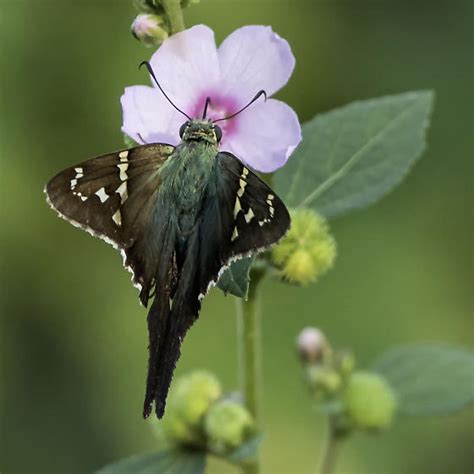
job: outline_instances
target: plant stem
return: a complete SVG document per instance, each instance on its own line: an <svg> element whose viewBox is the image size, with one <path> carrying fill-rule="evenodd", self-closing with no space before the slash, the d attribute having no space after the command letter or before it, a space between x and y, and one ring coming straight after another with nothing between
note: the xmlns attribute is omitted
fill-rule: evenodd
<svg viewBox="0 0 474 474"><path fill-rule="evenodd" d="M184 30L185 28L180 0L162 0L163 6L165 10L170 24L171 30L171 34L174 34Z"/></svg>
<svg viewBox="0 0 474 474"><path fill-rule="evenodd" d="M260 292L259 283L263 276L263 272L254 270L251 273L251 282L247 301L239 298L237 315L238 320L239 354L240 376L240 384L247 408L254 418L257 430L259 429L260 421L260 412L259 407L261 388L261 367L260 363L261 351L260 328ZM257 474L261 471L258 457L253 462L243 465L242 469L245 474Z"/></svg>
<svg viewBox="0 0 474 474"><path fill-rule="evenodd" d="M334 421L330 417L328 420L328 425L327 432L320 463L318 470L319 474L333 474L335 471L335 466L340 449L342 441L342 436L339 434L337 432L334 425Z"/></svg>

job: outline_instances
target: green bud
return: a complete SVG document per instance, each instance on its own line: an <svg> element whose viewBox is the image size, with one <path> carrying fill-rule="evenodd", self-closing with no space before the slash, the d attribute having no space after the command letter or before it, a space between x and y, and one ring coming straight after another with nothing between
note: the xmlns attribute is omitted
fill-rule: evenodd
<svg viewBox="0 0 474 474"><path fill-rule="evenodd" d="M169 30L163 17L155 14L146 13L144 14L139 14L134 20L131 27L131 31L135 38L139 40L147 46L159 46L169 35Z"/></svg>
<svg viewBox="0 0 474 474"><path fill-rule="evenodd" d="M275 266L280 269L282 276L291 283L304 285L314 281L332 267L336 254L336 243L330 234L326 220L320 215L309 209L298 209L290 212L292 220L291 228L287 235L272 251L272 260Z"/></svg>
<svg viewBox="0 0 474 474"><path fill-rule="evenodd" d="M171 407L168 407L164 418L160 425L165 438L174 443L182 445L193 445L198 443L203 438L199 431L185 423Z"/></svg>
<svg viewBox="0 0 474 474"><path fill-rule="evenodd" d="M196 371L190 375L181 379L176 385L175 398L175 402L181 417L187 424L194 425L198 424L213 402L214 402L222 395L222 391L220 383L214 375L205 371Z"/></svg>
<svg viewBox="0 0 474 474"><path fill-rule="evenodd" d="M209 440L210 447L217 453L222 454L231 449L235 449L245 441L254 430L254 422L248 410L240 404L231 400L222 400L212 406L205 418L204 428Z"/></svg>
<svg viewBox="0 0 474 474"><path fill-rule="evenodd" d="M343 396L343 401L347 415L353 426L362 429L375 429L379 430L389 427L392 421L396 408L396 398L391 388L384 378L374 373L361 371L353 373L348 380Z"/></svg>
<svg viewBox="0 0 474 474"><path fill-rule="evenodd" d="M308 379L311 387L316 393L321 393L325 395L330 395L339 391L342 385L342 379L338 372L337 372L331 368L322 366L316 366L312 365L307 368Z"/></svg>
<svg viewBox="0 0 474 474"><path fill-rule="evenodd" d="M352 373L354 369L355 365L355 360L354 356L351 352L347 351L338 352L335 356L335 365L339 373L344 377L346 377Z"/></svg>
<svg viewBox="0 0 474 474"><path fill-rule="evenodd" d="M166 414L162 424L165 436L172 441L184 444L192 443L202 438L202 421L204 416L211 406L222 395L222 391L219 381L211 374L205 371L197 371L177 380L170 394Z"/></svg>

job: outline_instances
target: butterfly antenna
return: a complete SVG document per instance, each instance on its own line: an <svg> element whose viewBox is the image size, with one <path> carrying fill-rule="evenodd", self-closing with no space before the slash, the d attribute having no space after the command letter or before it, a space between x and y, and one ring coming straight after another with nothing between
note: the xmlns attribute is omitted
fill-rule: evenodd
<svg viewBox="0 0 474 474"><path fill-rule="evenodd" d="M144 64L147 69L149 73L152 77L157 86L164 96L168 101L176 110L182 114L187 117L188 120L192 120L190 116L176 106L171 100L165 92L159 83L149 62L147 61L142 61L139 66L139 70Z"/></svg>
<svg viewBox="0 0 474 474"><path fill-rule="evenodd" d="M215 123L221 121L228 120L236 116L245 110L249 107L257 100L263 95L265 99L266 102L267 98L267 95L265 91L266 90L260 90L251 100L249 103L242 108L236 112L230 115L213 121L213 123Z"/></svg>
<svg viewBox="0 0 474 474"><path fill-rule="evenodd" d="M211 98L209 97L207 97L206 100L202 117L203 121L206 118L208 107L209 106L211 102Z"/></svg>
<svg viewBox="0 0 474 474"><path fill-rule="evenodd" d="M138 138L139 138L142 143L141 144L143 145L148 143L144 140L144 139L140 133L137 133Z"/></svg>

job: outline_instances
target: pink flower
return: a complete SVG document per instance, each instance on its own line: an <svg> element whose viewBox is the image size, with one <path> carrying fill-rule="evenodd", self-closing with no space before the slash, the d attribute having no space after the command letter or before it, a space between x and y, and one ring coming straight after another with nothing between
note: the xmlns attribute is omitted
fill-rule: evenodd
<svg viewBox="0 0 474 474"><path fill-rule="evenodd" d="M201 118L207 96L211 99L207 117L214 120L230 115L244 106L263 88L269 97L286 84L294 68L295 60L288 43L268 27L260 26L246 26L236 30L216 49L213 31L204 25L197 25L167 39L152 57L150 63L163 89L177 106L193 118ZM263 97L233 119L219 123L223 133L220 150L231 152L253 169L264 172L271 172L284 165L291 154L301 140L300 124L294 111L283 102L270 98L265 102ZM161 142L177 145L180 141L178 130L186 119L170 105L157 87L133 86L126 88L121 100L123 111L123 132L136 141L141 143L140 136L146 143Z"/></svg>

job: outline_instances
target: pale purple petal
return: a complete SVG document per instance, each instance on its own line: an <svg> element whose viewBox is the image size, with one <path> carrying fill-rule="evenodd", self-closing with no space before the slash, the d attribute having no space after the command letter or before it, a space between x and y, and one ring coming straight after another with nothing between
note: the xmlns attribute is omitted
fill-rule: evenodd
<svg viewBox="0 0 474 474"><path fill-rule="evenodd" d="M223 93L239 98L241 103L248 101L260 90L264 89L269 97L286 84L294 68L295 60L288 42L273 32L269 26L245 26L238 29L226 38L219 48L218 55L221 74L221 84Z"/></svg>
<svg viewBox="0 0 474 474"><path fill-rule="evenodd" d="M296 114L289 106L282 102L274 99L270 99L263 103L253 105L235 119L235 130L223 141L222 150L232 152L242 161L255 170L263 172L272 172L284 165L293 151L301 140L301 128Z"/></svg>
<svg viewBox="0 0 474 474"><path fill-rule="evenodd" d="M140 143L144 142L149 143L160 142L175 145L180 142L178 131L185 118L171 107L159 90L146 86L134 86L126 88L121 98L121 102L123 111L123 122L122 131L137 142Z"/></svg>
<svg viewBox="0 0 474 474"><path fill-rule="evenodd" d="M166 40L152 57L150 63L161 86L175 104L187 113L193 108L194 103L202 92L215 86L219 78L219 67L213 30L203 25L198 25L174 35Z"/></svg>

